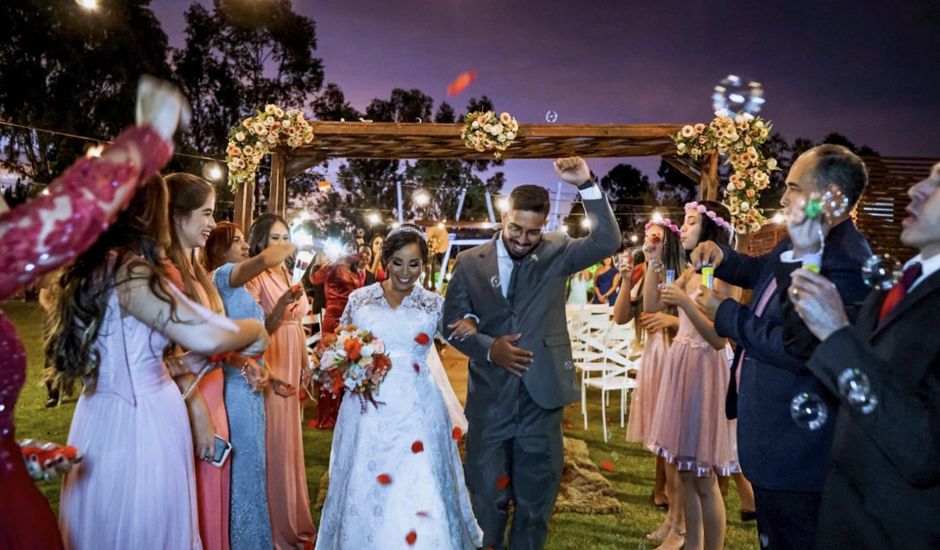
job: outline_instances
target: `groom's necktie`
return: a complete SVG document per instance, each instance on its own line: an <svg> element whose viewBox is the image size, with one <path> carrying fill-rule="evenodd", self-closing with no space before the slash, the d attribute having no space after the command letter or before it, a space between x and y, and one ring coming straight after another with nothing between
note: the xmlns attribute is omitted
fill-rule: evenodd
<svg viewBox="0 0 940 550"><path fill-rule="evenodd" d="M506 298L511 305L514 305L515 296L518 279L518 274L520 270L522 262L520 259L512 259L513 268L511 272L509 285Z"/></svg>

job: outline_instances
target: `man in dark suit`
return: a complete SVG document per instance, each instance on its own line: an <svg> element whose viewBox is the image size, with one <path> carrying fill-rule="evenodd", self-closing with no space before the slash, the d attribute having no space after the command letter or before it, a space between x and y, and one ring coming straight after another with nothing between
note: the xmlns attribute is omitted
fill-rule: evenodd
<svg viewBox="0 0 940 550"><path fill-rule="evenodd" d="M831 410L839 405L807 368L804 359L788 351L784 346L783 323L785 310L792 308L785 291L789 285L791 272L805 263L813 263L834 282L846 303L860 302L869 292L860 275L861 265L872 255L867 243L850 219L847 211L828 218L823 228L826 253L819 262L822 244L817 235L799 234L801 243L785 237L769 254L753 257L738 253L725 244L701 243L690 256L693 264L715 264L715 276L733 285L755 291L749 307L704 291L699 302L708 317L712 318L718 335L733 339L737 345L726 407L730 418L736 411L738 452L743 471L754 487L759 534L763 548L805 550L814 546L818 508L835 427L830 422L815 430L796 424L789 413L792 399L804 391L821 397ZM787 176L787 189L780 204L804 203L811 194L834 190L844 195L853 208L867 183L867 172L861 159L842 146L824 145L808 150L794 162ZM735 373L740 372L739 385Z"/></svg>
<svg viewBox="0 0 940 550"><path fill-rule="evenodd" d="M918 249L920 254L907 263L900 281L890 291L873 292L861 309L853 326L845 314L842 300L827 278L802 269L794 273L790 291L796 304L796 310L814 336L821 340L807 366L842 403L836 422L836 435L821 505L818 544L819 548L888 549L940 549L940 340L936 333L940 308L940 162L934 166L930 177L913 186L908 193L912 200L903 223L901 243ZM851 379L860 380L862 372L871 390L866 394L863 383L849 392Z"/></svg>
<svg viewBox="0 0 940 550"><path fill-rule="evenodd" d="M579 395L566 321L565 288L568 277L612 255L621 244L621 233L608 203L592 180L586 163L580 157L556 160L555 168L562 180L579 187L586 213L595 226L588 238L573 239L563 232L541 233L551 206L546 189L532 185L517 187L510 196L510 211L504 214L502 230L490 242L461 253L448 286L444 309L444 323L448 325L472 313L479 318L478 333L452 343L471 359L466 413L469 422L465 462L466 478L474 510L484 534L483 547L503 548L510 499L514 505L510 546L515 550L543 548L563 468L562 419L564 406L577 400Z"/></svg>

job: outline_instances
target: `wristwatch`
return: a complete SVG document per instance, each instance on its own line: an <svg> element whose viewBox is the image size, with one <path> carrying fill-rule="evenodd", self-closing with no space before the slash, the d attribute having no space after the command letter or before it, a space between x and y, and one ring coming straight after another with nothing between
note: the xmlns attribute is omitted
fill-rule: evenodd
<svg viewBox="0 0 940 550"><path fill-rule="evenodd" d="M589 179L584 183L581 184L577 187L579 191L581 191L589 189L595 186L593 179Z"/></svg>

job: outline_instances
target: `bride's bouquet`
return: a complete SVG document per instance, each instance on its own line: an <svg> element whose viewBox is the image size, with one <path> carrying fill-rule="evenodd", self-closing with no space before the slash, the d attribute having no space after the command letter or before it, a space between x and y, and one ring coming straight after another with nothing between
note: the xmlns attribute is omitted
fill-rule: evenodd
<svg viewBox="0 0 940 550"><path fill-rule="evenodd" d="M391 362L388 356L384 354L384 344L368 331L358 329L355 325L339 326L333 334L323 334L314 351L312 377L334 396L339 396L344 388L359 395L364 413L367 401L376 406L375 394L391 367Z"/></svg>

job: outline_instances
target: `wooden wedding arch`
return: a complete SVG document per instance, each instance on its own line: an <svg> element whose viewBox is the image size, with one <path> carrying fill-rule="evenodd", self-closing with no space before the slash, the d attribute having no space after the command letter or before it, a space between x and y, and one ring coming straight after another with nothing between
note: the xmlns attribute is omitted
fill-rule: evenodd
<svg viewBox="0 0 940 550"><path fill-rule="evenodd" d="M315 137L311 144L295 148L279 147L272 152L268 211L284 215L286 208L286 183L288 179L325 160L341 158L388 159L435 159L492 160L492 152L478 152L466 147L459 135L463 124L453 123L333 122L317 121L311 123ZM503 159L550 159L568 156L581 156L587 158L610 158L648 156L659 156L693 180L701 182L700 193L703 198L715 198L717 191L717 154L700 166L686 157L678 156L672 137L681 129L682 124L577 125L535 124L521 125L515 141L502 155ZM236 195L234 219L243 228L250 227L254 205L254 182L241 186Z"/></svg>

